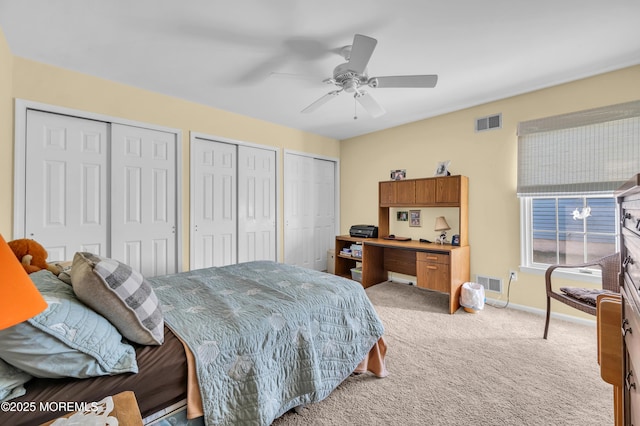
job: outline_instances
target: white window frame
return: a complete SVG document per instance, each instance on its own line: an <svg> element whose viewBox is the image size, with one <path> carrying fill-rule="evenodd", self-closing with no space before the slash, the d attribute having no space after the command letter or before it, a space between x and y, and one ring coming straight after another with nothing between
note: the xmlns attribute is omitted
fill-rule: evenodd
<svg viewBox="0 0 640 426"><path fill-rule="evenodd" d="M533 231L532 202L533 198L557 198L562 196L555 196L549 195L548 197L542 196L537 197L529 196L520 198L521 261L519 269L524 272L536 275L544 275L547 269L551 265L533 262ZM554 271L554 277L597 284L601 283L601 272L598 268L590 269L577 269L579 268L565 269L559 268ZM571 195L571 197L597 197L603 194L584 194L579 196ZM619 221L615 220L616 231L616 236L620 234ZM619 244L619 239L616 237L616 251L620 251ZM619 210L616 203L616 208L615 217L619 218Z"/></svg>

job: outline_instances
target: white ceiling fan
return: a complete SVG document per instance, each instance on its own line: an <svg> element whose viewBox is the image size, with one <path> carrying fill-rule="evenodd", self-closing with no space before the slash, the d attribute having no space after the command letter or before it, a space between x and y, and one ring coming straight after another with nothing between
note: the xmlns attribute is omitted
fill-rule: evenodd
<svg viewBox="0 0 640 426"><path fill-rule="evenodd" d="M379 103L367 92L362 88L366 87L377 88L434 88L438 79L438 75L416 75L367 77L367 65L377 44L377 39L359 34L355 34L352 46L345 46L340 53L348 62L339 65L334 69L332 78L326 79L323 82L337 86L339 88L326 94L302 110L301 113L311 113L341 93L346 92L352 94L368 113L375 117L382 116L386 112Z"/></svg>

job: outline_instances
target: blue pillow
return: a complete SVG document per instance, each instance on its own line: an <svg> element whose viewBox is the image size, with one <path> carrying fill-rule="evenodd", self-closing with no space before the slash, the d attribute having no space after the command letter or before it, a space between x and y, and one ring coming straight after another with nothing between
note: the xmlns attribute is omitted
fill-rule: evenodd
<svg viewBox="0 0 640 426"><path fill-rule="evenodd" d="M0 401L6 401L24 395L26 391L23 385L32 378L32 376L15 368L1 360L0 361Z"/></svg>
<svg viewBox="0 0 640 426"><path fill-rule="evenodd" d="M0 330L0 358L17 368L36 377L58 378L67 377L82 378L138 371L134 348L123 341L117 329L103 317L84 305L76 298L72 288L60 280L47 269L29 275L48 304L48 308L38 315L24 322L4 330Z"/></svg>

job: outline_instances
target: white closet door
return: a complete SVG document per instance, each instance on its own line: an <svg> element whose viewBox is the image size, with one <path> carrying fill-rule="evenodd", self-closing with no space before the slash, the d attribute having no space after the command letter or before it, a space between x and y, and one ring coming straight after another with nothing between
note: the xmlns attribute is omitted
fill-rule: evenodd
<svg viewBox="0 0 640 426"><path fill-rule="evenodd" d="M327 269L327 250L335 246L335 238L336 234L335 225L335 168L336 162L319 159L314 159L314 188L315 199L314 238L314 264L313 269L321 271Z"/></svg>
<svg viewBox="0 0 640 426"><path fill-rule="evenodd" d="M315 215L314 210L315 206L314 185L314 158L287 153L285 157L285 248L285 263L310 268L314 268L314 223Z"/></svg>
<svg viewBox="0 0 640 426"><path fill-rule="evenodd" d="M41 243L48 252L48 260L72 260L75 251L87 251L102 255L108 255L107 238L107 148L108 123L37 111L29 110L27 114L26 151L25 226L24 235Z"/></svg>
<svg viewBox="0 0 640 426"><path fill-rule="evenodd" d="M149 277L177 272L176 242L176 219L177 215L176 194L176 152L177 146L175 134L125 125L112 124L112 147L111 151L112 165L111 183L112 187L111 232L112 236L111 257L127 264Z"/></svg>
<svg viewBox="0 0 640 426"><path fill-rule="evenodd" d="M318 159L308 156L285 153L285 192L284 196L285 212L285 263L322 271L326 270L327 264L326 259L328 250L335 246L335 209L336 185L335 181L336 165L335 161Z"/></svg>
<svg viewBox="0 0 640 426"><path fill-rule="evenodd" d="M222 266L236 263L237 237L236 186L237 172L237 145L195 138L192 143L192 187L193 229L192 236L193 240L192 267L196 269L214 266Z"/></svg>
<svg viewBox="0 0 640 426"><path fill-rule="evenodd" d="M275 151L241 145L238 148L238 261L243 262L257 260L269 260L276 261L276 174L275 165L276 155Z"/></svg>

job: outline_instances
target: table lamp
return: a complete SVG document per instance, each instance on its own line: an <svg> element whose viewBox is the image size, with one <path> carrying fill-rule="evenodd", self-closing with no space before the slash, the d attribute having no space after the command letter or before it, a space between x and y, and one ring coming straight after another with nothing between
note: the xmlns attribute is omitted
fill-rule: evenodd
<svg viewBox="0 0 640 426"><path fill-rule="evenodd" d="M2 273L0 280L0 330L5 329L29 319L45 310L48 306L46 302L1 234L0 235L0 262Z"/></svg>
<svg viewBox="0 0 640 426"><path fill-rule="evenodd" d="M434 230L436 231L440 231L441 233L437 240L440 244L444 244L446 241L446 231L451 229L446 220L444 216L436 217L436 221Z"/></svg>

